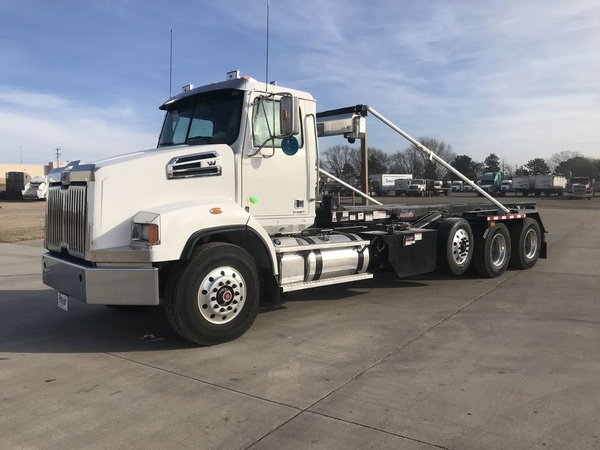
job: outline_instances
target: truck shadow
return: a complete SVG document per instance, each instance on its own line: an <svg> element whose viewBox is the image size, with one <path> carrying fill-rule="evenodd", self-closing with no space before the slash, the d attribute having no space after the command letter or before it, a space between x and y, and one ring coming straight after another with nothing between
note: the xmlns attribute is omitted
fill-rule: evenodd
<svg viewBox="0 0 600 450"><path fill-rule="evenodd" d="M0 353L110 353L155 351L202 348L187 342L171 329L162 306L114 309L96 305L87 305L76 301L70 302L68 313L57 307L56 293L52 290L26 291L0 291ZM304 302L331 302L346 301L380 290L410 290L429 286L431 282L453 280L458 284L462 280L482 280L473 274L466 274L460 277L439 272L399 280L395 274L376 274L375 278L342 285L336 285L292 292L283 296L280 305L262 304L259 314L271 314L288 309L287 305Z"/></svg>
<svg viewBox="0 0 600 450"><path fill-rule="evenodd" d="M124 310L114 310L104 306L88 305L76 301L70 302L68 313L57 307L56 293L50 289L40 291L0 291L0 353L78 353L152 351L192 348L196 347L182 339L171 329L162 307L146 307Z"/></svg>

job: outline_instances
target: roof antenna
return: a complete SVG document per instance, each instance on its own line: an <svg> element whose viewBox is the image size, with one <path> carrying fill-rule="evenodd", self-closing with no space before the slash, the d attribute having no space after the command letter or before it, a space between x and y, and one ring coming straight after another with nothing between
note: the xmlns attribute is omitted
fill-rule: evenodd
<svg viewBox="0 0 600 450"><path fill-rule="evenodd" d="M173 51L173 31L171 28L170 33L170 53L169 74L169 98L172 98L172 71Z"/></svg>
<svg viewBox="0 0 600 450"><path fill-rule="evenodd" d="M269 34L270 12L270 0L266 0L266 67L265 72L266 70L265 79L266 87L266 91L268 91L269 77Z"/></svg>

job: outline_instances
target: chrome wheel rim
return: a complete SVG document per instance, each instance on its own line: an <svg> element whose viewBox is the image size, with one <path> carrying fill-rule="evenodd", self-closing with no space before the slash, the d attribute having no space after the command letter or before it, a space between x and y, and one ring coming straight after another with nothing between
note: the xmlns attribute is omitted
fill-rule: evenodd
<svg viewBox="0 0 600 450"><path fill-rule="evenodd" d="M230 267L218 267L210 272L203 280L200 285L198 292L198 304L199 310L204 318L209 322L215 324L224 324L230 322L236 318L242 310L247 293L245 281L240 273L236 270Z"/></svg>
<svg viewBox="0 0 600 450"><path fill-rule="evenodd" d="M451 243L452 249L452 257L455 263L460 266L465 264L468 259L470 248L470 243L468 233L463 229L458 229L454 235Z"/></svg>
<svg viewBox="0 0 600 450"><path fill-rule="evenodd" d="M493 237L491 244L491 263L496 267L501 267L504 263L506 259L507 255L507 245L505 237L499 233Z"/></svg>
<svg viewBox="0 0 600 450"><path fill-rule="evenodd" d="M538 247L538 239L536 231L533 229L529 229L525 235L524 244L524 254L527 259L533 259L537 253Z"/></svg>

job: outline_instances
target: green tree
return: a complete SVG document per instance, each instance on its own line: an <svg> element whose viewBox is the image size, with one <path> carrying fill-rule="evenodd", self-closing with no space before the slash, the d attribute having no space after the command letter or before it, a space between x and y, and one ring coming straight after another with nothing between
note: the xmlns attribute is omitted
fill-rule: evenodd
<svg viewBox="0 0 600 450"><path fill-rule="evenodd" d="M561 151L553 154L547 161L548 164L551 169L554 170L561 164L573 158L578 157L583 157L584 155L579 152L570 151L566 149L565 151Z"/></svg>
<svg viewBox="0 0 600 450"><path fill-rule="evenodd" d="M516 168L514 172L514 176L525 176L530 175L529 171L522 165Z"/></svg>
<svg viewBox="0 0 600 450"><path fill-rule="evenodd" d="M531 175L542 175L549 174L551 171L546 161L542 158L536 158L528 161L525 165L525 167Z"/></svg>
<svg viewBox="0 0 600 450"><path fill-rule="evenodd" d="M369 175L374 174L379 174L388 173L389 160L389 156L381 150L376 148L368 147L368 169Z"/></svg>
<svg viewBox="0 0 600 450"><path fill-rule="evenodd" d="M487 172L497 172L501 171L500 164L500 159L495 153L491 153L484 161L484 171Z"/></svg>
<svg viewBox="0 0 600 450"><path fill-rule="evenodd" d="M467 155L457 155L451 163L452 166L468 178L472 180L478 179L477 174L480 164L472 160L472 158ZM450 175L450 179L455 180L460 179L452 173Z"/></svg>
<svg viewBox="0 0 600 450"><path fill-rule="evenodd" d="M597 162L590 158L578 156L562 162L555 167L555 172L567 176L586 176L594 178L598 176L597 171Z"/></svg>

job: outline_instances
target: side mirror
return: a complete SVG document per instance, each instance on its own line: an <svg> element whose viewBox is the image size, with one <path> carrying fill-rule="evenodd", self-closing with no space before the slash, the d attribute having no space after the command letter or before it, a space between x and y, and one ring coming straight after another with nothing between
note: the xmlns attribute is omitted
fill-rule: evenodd
<svg viewBox="0 0 600 450"><path fill-rule="evenodd" d="M281 133L283 137L288 138L300 134L300 128L299 105L298 98L288 94L282 97L280 103L280 111Z"/></svg>

